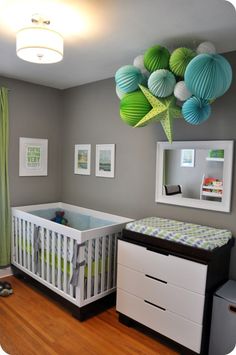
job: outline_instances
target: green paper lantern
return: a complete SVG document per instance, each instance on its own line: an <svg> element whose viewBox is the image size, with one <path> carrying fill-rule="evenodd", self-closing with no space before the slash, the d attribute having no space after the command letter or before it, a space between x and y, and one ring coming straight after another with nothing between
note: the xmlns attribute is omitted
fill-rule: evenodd
<svg viewBox="0 0 236 355"><path fill-rule="evenodd" d="M145 96L142 92L143 91L135 91L137 92L130 93L124 96L121 101L120 104L120 116L123 121L127 124L131 126L135 126L151 109L151 105Z"/></svg>
<svg viewBox="0 0 236 355"><path fill-rule="evenodd" d="M144 64L146 68L149 72L153 72L159 69L168 69L169 65L169 61L170 55L169 51L166 48L159 45L150 48L145 52L144 57Z"/></svg>
<svg viewBox="0 0 236 355"><path fill-rule="evenodd" d="M182 47L184 48L178 48L171 54L169 63L171 71L177 76L183 78L186 70L187 66L190 62L196 55L196 54L193 50L186 48Z"/></svg>

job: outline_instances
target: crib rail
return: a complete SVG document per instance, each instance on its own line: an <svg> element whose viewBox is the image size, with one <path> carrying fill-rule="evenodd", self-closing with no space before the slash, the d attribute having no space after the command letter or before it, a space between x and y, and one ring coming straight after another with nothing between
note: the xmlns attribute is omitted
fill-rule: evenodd
<svg viewBox="0 0 236 355"><path fill-rule="evenodd" d="M114 291L116 287L116 253L117 237L121 234L122 225L120 229L117 233L117 225L114 233L104 233L95 235L92 239L91 234L87 241L81 242L81 232L64 226L60 230L60 225L29 214L18 210L12 209L12 264L14 265L54 291L73 303L81 307ZM77 264L77 270L72 262L76 252ZM77 278L76 284L71 283L72 277Z"/></svg>

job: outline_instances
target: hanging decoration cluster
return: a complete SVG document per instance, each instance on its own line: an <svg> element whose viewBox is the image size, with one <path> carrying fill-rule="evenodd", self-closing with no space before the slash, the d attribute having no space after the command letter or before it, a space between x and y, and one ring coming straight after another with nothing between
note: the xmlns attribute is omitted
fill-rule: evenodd
<svg viewBox="0 0 236 355"><path fill-rule="evenodd" d="M173 139L173 119L182 117L188 123L194 125L198 125L206 121L209 117L211 113L211 105L214 100L221 96L229 89L232 79L232 70L230 64L223 56L216 54L216 50L214 46L211 42L203 42L197 47L196 51L185 47L177 48L171 53L164 47L160 45L156 45L150 48L142 55L138 55L134 60L133 65L127 65L120 68L115 74L116 88L116 92L120 100L120 117L127 124L134 127L142 127L155 120L161 123L170 144Z"/></svg>

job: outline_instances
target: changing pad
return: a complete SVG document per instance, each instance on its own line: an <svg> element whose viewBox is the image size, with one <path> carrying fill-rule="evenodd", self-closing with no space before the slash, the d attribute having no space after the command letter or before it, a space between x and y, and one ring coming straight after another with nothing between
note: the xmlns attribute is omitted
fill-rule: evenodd
<svg viewBox="0 0 236 355"><path fill-rule="evenodd" d="M232 234L230 231L223 229L219 229L200 225L162 218L156 217L149 217L143 219L131 222L126 225L126 230L128 230L140 233L165 240L171 241L189 246L206 250L211 251L216 248L220 247L228 243L228 241L232 238Z"/></svg>

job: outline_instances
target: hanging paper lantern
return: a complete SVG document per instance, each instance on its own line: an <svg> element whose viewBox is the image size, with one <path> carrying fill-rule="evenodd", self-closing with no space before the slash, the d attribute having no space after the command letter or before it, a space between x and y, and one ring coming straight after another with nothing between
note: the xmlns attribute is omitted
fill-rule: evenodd
<svg viewBox="0 0 236 355"><path fill-rule="evenodd" d="M139 87L138 85L142 83L143 77L142 73L141 72L137 67L131 65L127 65L122 67L117 71L115 75L115 79L116 83L120 90L126 93L129 93L137 90Z"/></svg>
<svg viewBox="0 0 236 355"><path fill-rule="evenodd" d="M175 86L174 91L174 95L177 99L181 101L185 101L192 96L192 95L186 86L186 85L184 81L179 81Z"/></svg>
<svg viewBox="0 0 236 355"><path fill-rule="evenodd" d="M144 64L146 68L149 72L153 72L159 69L167 69L169 66L169 60L170 54L168 50L166 48L159 45L150 48L145 52L144 57Z"/></svg>
<svg viewBox="0 0 236 355"><path fill-rule="evenodd" d="M206 53L210 54L214 54L216 53L216 49L213 43L211 42L205 41L207 42L202 42L197 48L196 52L199 54Z"/></svg>
<svg viewBox="0 0 236 355"><path fill-rule="evenodd" d="M142 92L143 91L137 91L132 93L131 93L124 96L120 103L120 116L122 120L126 123L131 126L135 126L151 109L152 108L149 102L145 96Z"/></svg>
<svg viewBox="0 0 236 355"><path fill-rule="evenodd" d="M211 99L216 98L221 96L229 89L232 79L232 71L231 67L229 63L223 56L216 54L200 54L191 61L187 67L185 74L185 82L188 89L196 96L205 99Z"/></svg>
<svg viewBox="0 0 236 355"><path fill-rule="evenodd" d="M122 89L121 91L117 85L116 87L116 93L119 99L121 99L127 94L122 91Z"/></svg>
<svg viewBox="0 0 236 355"><path fill-rule="evenodd" d="M152 94L157 97L163 98L171 95L173 92L176 82L176 80L173 74L168 70L164 69L160 69L152 73L148 80L148 87Z"/></svg>
<svg viewBox="0 0 236 355"><path fill-rule="evenodd" d="M176 76L183 77L187 66L192 59L196 56L196 54L193 50L186 48L176 48L171 55L169 64L171 70Z"/></svg>
<svg viewBox="0 0 236 355"><path fill-rule="evenodd" d="M208 119L211 113L211 107L207 101L194 96L190 98L183 104L182 109L182 113L185 120L187 122L193 125L198 125L202 123Z"/></svg>
<svg viewBox="0 0 236 355"><path fill-rule="evenodd" d="M144 55L138 55L134 60L133 65L138 68L139 68L141 72L144 76L146 78L148 78L150 75L149 71L145 68L144 61Z"/></svg>

